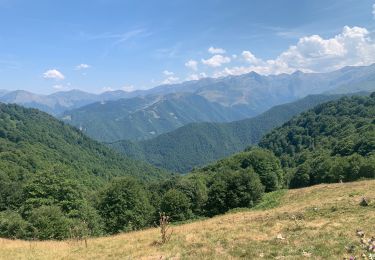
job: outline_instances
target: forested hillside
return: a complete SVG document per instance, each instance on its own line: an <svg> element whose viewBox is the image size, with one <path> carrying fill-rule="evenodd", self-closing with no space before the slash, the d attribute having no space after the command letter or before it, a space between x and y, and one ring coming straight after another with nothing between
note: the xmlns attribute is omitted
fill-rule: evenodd
<svg viewBox="0 0 375 260"><path fill-rule="evenodd" d="M16 238L58 239L119 233L153 226L159 218L159 212L164 212L174 222L218 215L235 208L267 207L267 202L260 204L264 193L327 182L353 181L363 178L375 178L375 109L375 93L370 96L345 97L322 104L294 118L264 137L260 143L261 148L251 147L242 152L187 174L162 179L163 173L148 166L135 163L131 166L117 154L83 136L80 132L40 112L19 107L2 105L1 158L0 236ZM117 175L134 175L139 178L130 177L114 178L108 183L103 181ZM280 191L269 197L284 193Z"/></svg>
<svg viewBox="0 0 375 260"><path fill-rule="evenodd" d="M244 118L246 114L239 109L223 106L217 103L211 102L199 95L183 93L176 93L163 96L155 95L105 102L100 102L88 105L78 109L66 112L61 118L66 122L80 128L83 132L96 140L110 142L121 140L140 140L152 138L160 134L174 130L177 128L192 122L227 122Z"/></svg>
<svg viewBox="0 0 375 260"><path fill-rule="evenodd" d="M43 112L14 105L0 104L0 235L19 237L58 238L67 230L69 221L88 221L93 233L98 232L97 215L92 205L91 194L114 177L130 176L141 181L154 180L166 177L166 173L147 164L129 159L90 139L77 130L57 120Z"/></svg>
<svg viewBox="0 0 375 260"><path fill-rule="evenodd" d="M0 159L1 171L10 176L12 172L17 175L22 174L25 178L35 172L48 169L55 165L67 168L72 171L77 178L83 180L86 178L90 178L93 184L101 179L105 180L117 176L130 175L144 179L153 179L163 175L162 171L146 164L129 159L111 150L99 143L90 139L79 131L59 121L43 112L33 109L28 109L15 105L10 105L0 104Z"/></svg>
<svg viewBox="0 0 375 260"><path fill-rule="evenodd" d="M352 181L361 178L375 178L375 92L369 97L347 97L320 105L304 113L288 122L281 127L274 130L263 138L259 145L272 151L280 158L283 166L288 173L288 181L291 187L302 187L324 182Z"/></svg>
<svg viewBox="0 0 375 260"><path fill-rule="evenodd" d="M181 221L200 217L213 216L237 207L252 207L259 202L264 191L270 191L280 188L282 183L282 174L279 160L268 151L256 150L244 153L243 158L226 167L204 174L195 173L187 176L171 176L164 178L166 174L152 167L126 159L86 137L79 131L56 120L42 112L13 105L1 105L1 109L0 198L0 236L4 237L30 239L59 239L109 234L140 229L151 226L159 219L159 212L164 212L174 221ZM271 167L271 171L264 172L263 167ZM112 178L125 175L126 177ZM273 172L277 173L276 179Z"/></svg>
<svg viewBox="0 0 375 260"><path fill-rule="evenodd" d="M256 144L262 136L273 128L280 125L299 113L311 108L318 104L331 100L338 99L340 95L312 95L295 102L277 106L256 117L229 123L195 123L189 124L173 131L159 136L152 139L139 142L121 141L109 144L109 146L133 158L145 160L154 165L160 167L173 171L183 173L190 171L192 168L201 166L240 151L251 145Z"/></svg>

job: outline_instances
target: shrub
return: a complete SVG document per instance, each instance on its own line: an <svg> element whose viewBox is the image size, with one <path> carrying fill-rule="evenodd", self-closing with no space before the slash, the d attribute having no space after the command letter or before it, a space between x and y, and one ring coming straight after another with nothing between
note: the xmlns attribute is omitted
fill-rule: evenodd
<svg viewBox="0 0 375 260"><path fill-rule="evenodd" d="M310 167L308 164L304 164L300 166L299 166L296 171L290 183L290 187L293 188L307 187L310 183Z"/></svg>
<svg viewBox="0 0 375 260"><path fill-rule="evenodd" d="M242 170L234 172L228 169L221 172L214 174L210 184L209 185L208 201L206 207L208 215L211 216L223 213L234 208L249 208L254 206L261 198L264 192L264 188L258 175L252 169Z"/></svg>
<svg viewBox="0 0 375 260"><path fill-rule="evenodd" d="M205 182L202 176L192 175L193 176L189 176L182 178L176 186L178 186L176 188L181 191L189 198L191 205L192 212L196 215L202 215L204 206L206 204L208 197L208 190Z"/></svg>
<svg viewBox="0 0 375 260"><path fill-rule="evenodd" d="M26 238L27 236L27 232L28 222L23 219L17 212L11 211L3 211L5 212L0 212L0 236L14 239L17 238Z"/></svg>
<svg viewBox="0 0 375 260"><path fill-rule="evenodd" d="M54 165L50 170L36 173L32 177L23 188L24 208L25 213L28 214L28 211L41 206L48 206L55 205L60 207L64 213L69 213L79 208L83 202L83 192L81 187L76 180L71 179L65 171Z"/></svg>
<svg viewBox="0 0 375 260"><path fill-rule="evenodd" d="M175 189L171 189L164 195L162 199L160 208L163 213L171 218L172 221L181 221L186 220L192 217L191 204L189 199L184 193L180 191Z"/></svg>
<svg viewBox="0 0 375 260"><path fill-rule="evenodd" d="M105 228L108 233L117 233L123 231L136 230L147 226L151 224L154 209L151 205L147 196L147 194L143 186L136 180L130 177L114 179L102 192L99 199L98 209L105 223Z"/></svg>
<svg viewBox="0 0 375 260"><path fill-rule="evenodd" d="M72 222L64 215L59 207L55 206L42 206L32 210L30 215L28 219L31 225L32 232L31 236L42 240L53 239L61 240L70 237L70 230Z"/></svg>

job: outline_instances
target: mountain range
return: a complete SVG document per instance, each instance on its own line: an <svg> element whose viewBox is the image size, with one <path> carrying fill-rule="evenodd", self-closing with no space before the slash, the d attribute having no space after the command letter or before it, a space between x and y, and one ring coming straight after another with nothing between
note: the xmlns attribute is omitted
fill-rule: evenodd
<svg viewBox="0 0 375 260"><path fill-rule="evenodd" d="M375 85L369 83L375 81L375 65L365 67L348 67L329 73L308 73L296 72L292 74L285 74L265 76L253 72L248 74L214 79L209 78L196 81L191 81L176 85L162 86L147 91L139 92L142 96L105 102L99 102L65 112L62 117L64 121L81 129L91 137L100 141L111 142L121 140L128 140L137 141L152 138L161 134L169 132L189 123L200 122L229 122L248 118L258 115L276 105L292 102L311 94L332 93L348 93L360 90L375 90Z"/></svg>
<svg viewBox="0 0 375 260"><path fill-rule="evenodd" d="M31 108L36 108L43 111L53 115L58 115L69 109L73 109L98 101L116 99L121 98L125 98L127 92L123 92L109 93L105 92L99 95L93 94L78 90L63 91L54 93L49 95L41 95L29 92L24 90L8 91L4 90L0 90L0 102L7 103L12 103L20 105Z"/></svg>
<svg viewBox="0 0 375 260"><path fill-rule="evenodd" d="M139 140L151 138L163 133L168 132L192 122L227 122L237 120L246 117L246 113L240 110L233 109L208 100L202 96L190 93L174 93L163 95L149 95L145 97L138 97L108 102L97 102L72 111L65 112L61 118L66 122L77 127L90 136L98 140L109 142L122 139Z"/></svg>
<svg viewBox="0 0 375 260"><path fill-rule="evenodd" d="M208 122L188 124L168 133L162 134L152 139L136 142L125 140L109 143L109 146L125 154L130 157L146 161L158 167L164 168L176 172L185 173L196 167L202 166L206 164L240 151L251 145L256 144L262 137L262 136L275 127L280 126L294 116L315 106L322 103L340 98L342 95L311 95L294 102L276 106L261 114L252 118L226 123L212 123Z"/></svg>
<svg viewBox="0 0 375 260"><path fill-rule="evenodd" d="M26 107L36 108L58 117L68 123L79 128L93 138L100 141L111 142L122 140L138 141L152 138L161 134L169 132L187 124L197 122L229 122L254 117L276 105L292 102L311 94L331 93L349 93L359 91L375 91L375 65L370 66L346 67L339 70L327 73L305 73L298 71L292 74L282 74L265 76L253 72L238 76L231 76L219 78L206 78L199 80L170 85L163 85L147 90L140 90L129 92L119 90L95 94L88 93L78 90L74 90L45 95L39 95L22 90L14 91L0 91L0 102L21 104Z"/></svg>

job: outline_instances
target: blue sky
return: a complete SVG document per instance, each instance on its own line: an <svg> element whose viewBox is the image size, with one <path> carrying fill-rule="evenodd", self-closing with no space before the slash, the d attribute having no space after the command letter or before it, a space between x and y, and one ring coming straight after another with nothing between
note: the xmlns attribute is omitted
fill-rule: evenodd
<svg viewBox="0 0 375 260"><path fill-rule="evenodd" d="M375 62L375 25L374 0L238 0L234 1L214 0L151 0L136 1L104 0L68 1L36 0L32 1L10 0L0 0L0 89L23 89L39 93L50 93L58 90L79 89L92 92L115 89L143 89L166 83L172 83L204 77L216 77L241 74L253 71L264 74L290 73L298 69L308 72L329 71L347 65L367 65Z"/></svg>

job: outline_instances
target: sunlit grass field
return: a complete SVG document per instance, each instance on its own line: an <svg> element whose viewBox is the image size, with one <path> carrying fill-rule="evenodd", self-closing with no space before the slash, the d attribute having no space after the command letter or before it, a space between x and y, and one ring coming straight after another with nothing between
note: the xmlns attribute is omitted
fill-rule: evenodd
<svg viewBox="0 0 375 260"><path fill-rule="evenodd" d="M352 256L360 257L364 253L369 254L361 245L360 239L357 235L357 229L363 230L366 237L375 236L375 181L359 181L359 182L340 184L323 184L308 188L285 191L267 194L262 203L252 210L240 210L210 219L173 226L171 240L162 246L155 242L160 240L160 231L156 228L113 236L89 239L86 247L84 241L51 241L43 242L0 239L0 259L242 259L341 259ZM370 200L369 206L360 206L363 196Z"/></svg>

